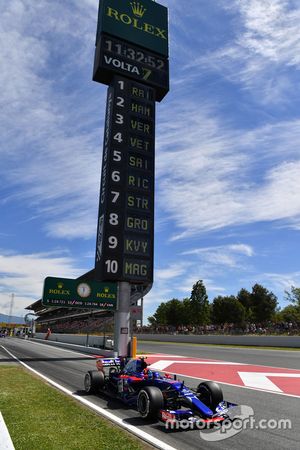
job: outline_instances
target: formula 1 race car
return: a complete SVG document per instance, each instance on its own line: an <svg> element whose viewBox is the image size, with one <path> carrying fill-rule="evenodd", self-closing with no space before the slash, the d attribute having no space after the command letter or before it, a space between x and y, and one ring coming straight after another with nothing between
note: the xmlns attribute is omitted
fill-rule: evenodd
<svg viewBox="0 0 300 450"><path fill-rule="evenodd" d="M171 421L175 422L184 420L194 423L200 420L208 424L213 424L229 418L228 411L233 407L237 405L223 400L223 394L219 385L212 381L201 382L195 391L185 386L184 381L179 381L176 376L166 374L162 375L149 369L144 357L131 359L123 358L105 358L97 359L96 364L98 370L90 371L85 375L84 384L86 393L105 393L111 397L117 398L138 411L143 419L155 419L165 423Z"/></svg>

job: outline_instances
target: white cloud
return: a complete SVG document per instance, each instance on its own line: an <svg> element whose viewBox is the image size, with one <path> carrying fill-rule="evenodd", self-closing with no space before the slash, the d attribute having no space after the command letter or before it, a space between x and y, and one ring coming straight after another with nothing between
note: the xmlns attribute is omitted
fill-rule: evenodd
<svg viewBox="0 0 300 450"><path fill-rule="evenodd" d="M255 190L255 195L248 199L246 206L249 212L250 216L253 215L256 221L263 220L271 220L295 218L300 217L300 201L299 197L300 177L300 161L296 161L294 162L284 162L280 165L275 167L268 172L265 178L264 184Z"/></svg>
<svg viewBox="0 0 300 450"><path fill-rule="evenodd" d="M186 272L187 266L186 268L186 264L182 263L175 263L165 268L160 268L156 270L155 277L158 282L165 281L171 282L173 279L178 277L182 275Z"/></svg>
<svg viewBox="0 0 300 450"><path fill-rule="evenodd" d="M68 278L75 278L83 274L83 270L76 266L75 261L70 257L64 256L62 251L56 253L16 254L8 251L0 253L0 311L5 313L9 305L11 292L15 294L15 303L13 315L23 314L23 309L30 304L42 297L43 282L46 277L50 276Z"/></svg>
<svg viewBox="0 0 300 450"><path fill-rule="evenodd" d="M292 0L234 0L230 2L224 0L219 3L231 14L231 39L224 42L223 46L195 58L188 68L192 69L196 66L202 71L211 70L219 73L231 82L239 84L250 91L256 101L265 104L277 104L284 101L288 101L289 96L294 94L295 90L300 91L294 81L298 78L297 71L300 65L300 32L299 28L300 10L299 3ZM294 79L291 77L294 69ZM191 77L194 71L190 70Z"/></svg>
<svg viewBox="0 0 300 450"><path fill-rule="evenodd" d="M215 246L198 248L191 250L186 251L181 254L186 255L195 255L203 264L203 261L206 265L210 265L220 267L224 266L230 268L234 268L238 267L241 268L241 262L244 256L250 257L254 255L253 247L245 244L231 244L233 245Z"/></svg>
<svg viewBox="0 0 300 450"><path fill-rule="evenodd" d="M248 245L244 244L233 244L228 246L231 251L232 249L232 251L246 256L251 257L254 255L254 251L252 247Z"/></svg>
<svg viewBox="0 0 300 450"><path fill-rule="evenodd" d="M185 262L180 263L172 263L163 267L161 266L155 268L154 279L154 284L151 290L147 295L144 300L144 314L145 318L154 313L156 309L161 302L165 302L171 299L175 296L174 292L178 291L178 287L182 287L181 284L181 280L186 278L188 272L190 268L190 264Z"/></svg>
<svg viewBox="0 0 300 450"><path fill-rule="evenodd" d="M56 222L53 221L45 226L45 230L47 231L47 236L55 238L65 239L69 240L77 238L86 239L96 236L96 217L87 215L88 211L86 210L79 214L69 215L66 220L61 219Z"/></svg>
<svg viewBox="0 0 300 450"><path fill-rule="evenodd" d="M290 291L292 285L297 287L300 286L300 272L284 273L266 273L258 274L257 278L262 284L265 283L268 285L268 289L282 292L283 295L285 291Z"/></svg>
<svg viewBox="0 0 300 450"><path fill-rule="evenodd" d="M5 70L0 73L0 81L5 87L3 100L8 106L8 110L0 112L0 122L3 128L1 149L5 156L2 175L10 187L15 186L19 192L11 195L15 200L26 201L35 211L34 215L47 217L44 227L49 236L72 239L78 237L93 238L95 234L95 214L92 218L89 211L96 211L100 173L101 138L100 121L93 131L85 132L86 126L93 122L96 108L88 96L83 95L77 87L67 93L64 88L71 82L71 74L76 66L78 79L87 73L82 65L76 63L78 55L57 48L57 43L63 40L74 46L81 39L81 48L88 59L88 52L84 45L92 42L90 30L87 37L85 33L95 19L95 7L83 15L80 4L71 17L53 9L46 29L50 39L45 41L45 31L37 19L46 12L47 2L41 2L38 10L32 7L30 2L13 0L6 6L5 15L9 24L17 17L13 27L7 26L4 36L8 43L0 55L6 61ZM293 196L298 170L295 161L293 179L288 179L288 168L279 162L264 170L259 176L264 187L258 188L258 180L251 179L255 158L271 158L267 154L271 146L273 153L297 151L300 140L298 123L262 127L250 132L235 130L232 124L216 113L216 105L212 105L198 97L194 102L188 98L167 102L160 107L159 112L162 118L158 126L157 147L158 203L168 211L180 230L173 238L183 237L195 234L202 230L213 230L231 225L266 220L285 219L298 222L299 207ZM245 26L255 34L257 29L267 33L280 5L275 8L269 8L268 19L264 18L265 7L262 11L255 1L253 9L238 4ZM65 59L49 81L46 72L52 58L59 56ZM97 108L105 102L102 88ZM80 104L74 111L75 96L78 92ZM80 21L81 36L74 25ZM20 63L22 67L22 72L14 70ZM276 173L281 173L281 181L276 179ZM91 46L89 58L91 63L93 50ZM281 195L280 190L284 185L286 190ZM61 92L56 92L57 82ZM53 42L54 33L58 41ZM236 49L242 45L240 39ZM30 148L30 159L26 152Z"/></svg>
<svg viewBox="0 0 300 450"><path fill-rule="evenodd" d="M160 125L161 131L158 137L158 147L160 151L157 158L158 191L157 202L163 215L175 221L179 231L171 236L171 240L181 239L204 232L231 226L241 225L263 221L279 221L287 226L298 226L300 217L299 186L300 173L299 150L300 141L299 120L294 120L269 124L249 130L234 128L230 123L223 120L217 113L213 117L213 108L199 106L196 101L184 99L183 103L176 101L168 105L174 116L171 124L165 121Z"/></svg>
<svg viewBox="0 0 300 450"><path fill-rule="evenodd" d="M190 297L193 285L199 280L202 279L207 290L207 293L210 297L212 299L214 295L223 294L226 290L213 279L214 272L209 264L205 265L196 261L192 261L191 258L183 260L182 256L179 256L183 263L171 264L169 266L156 268L154 278L154 286L144 299L144 318L146 319L155 312L157 308L162 302L166 302L174 298L181 299Z"/></svg>
<svg viewBox="0 0 300 450"><path fill-rule="evenodd" d="M260 56L266 60L278 64L282 63L292 66L298 66L300 62L299 50L300 48L300 33L299 28L300 8L291 8L292 4L289 0L259 0L241 1L239 0L235 3L240 11L244 27L244 32L240 37L238 43L251 54Z"/></svg>
<svg viewBox="0 0 300 450"><path fill-rule="evenodd" d="M0 58L1 64L0 83L3 88L0 103L0 151L2 160L0 175L6 187L11 189L9 194L1 199L2 203L19 202L36 211L31 216L46 217L45 230L52 236L72 238L79 237L89 238L95 236L95 226L91 225L89 211L97 210L100 177L102 134L101 127L104 115L105 91L91 82L94 37L96 28L97 4L87 1L74 4L70 15L70 4L49 3L43 0L36 6L27 0L12 0L5 5L2 17L4 26L0 34ZM90 101L93 90L97 88L98 102Z"/></svg>

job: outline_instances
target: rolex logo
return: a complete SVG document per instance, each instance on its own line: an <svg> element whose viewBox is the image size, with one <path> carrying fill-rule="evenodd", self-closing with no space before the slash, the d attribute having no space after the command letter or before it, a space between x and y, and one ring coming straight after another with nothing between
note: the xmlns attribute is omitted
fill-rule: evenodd
<svg viewBox="0 0 300 450"><path fill-rule="evenodd" d="M109 288L105 287L104 290L105 293L109 293Z"/></svg>
<svg viewBox="0 0 300 450"><path fill-rule="evenodd" d="M122 12L117 10L107 5L106 15L110 18L117 21L122 23L121 27L123 28L123 25L131 27L159 38L163 39L167 41L167 29L162 29L150 23L143 22L140 20L144 15L147 10L142 4L137 1L130 2L134 17Z"/></svg>
<svg viewBox="0 0 300 450"><path fill-rule="evenodd" d="M57 285L58 289L62 289L63 287L63 283L62 282L58 282Z"/></svg>
<svg viewBox="0 0 300 450"><path fill-rule="evenodd" d="M143 5L138 2L133 1L133 2L130 3L132 8L133 14L137 17L141 18L145 14L146 10Z"/></svg>

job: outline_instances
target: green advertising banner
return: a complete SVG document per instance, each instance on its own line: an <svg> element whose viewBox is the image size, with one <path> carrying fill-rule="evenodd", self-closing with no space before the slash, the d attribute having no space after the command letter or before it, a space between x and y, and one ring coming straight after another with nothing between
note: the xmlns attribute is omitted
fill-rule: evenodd
<svg viewBox="0 0 300 450"><path fill-rule="evenodd" d="M114 310L117 308L117 283L111 282L95 282L62 278L51 277L47 277L44 282L44 287L43 291L42 304L47 307L58 307L91 309Z"/></svg>
<svg viewBox="0 0 300 450"><path fill-rule="evenodd" d="M101 33L107 33L125 40L132 43L168 57L168 9L164 6L150 0L133 1L127 0L100 0L96 45L98 44Z"/></svg>

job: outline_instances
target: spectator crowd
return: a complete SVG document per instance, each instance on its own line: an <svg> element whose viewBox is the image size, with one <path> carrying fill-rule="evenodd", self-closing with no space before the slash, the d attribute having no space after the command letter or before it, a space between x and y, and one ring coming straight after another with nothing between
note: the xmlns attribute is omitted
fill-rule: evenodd
<svg viewBox="0 0 300 450"><path fill-rule="evenodd" d="M289 322L283 322L277 323L269 322L264 326L261 324L251 323L247 323L242 327L238 327L232 323L221 325L181 326L160 325L158 326L155 325L139 327L134 330L137 334L183 334L206 335L245 335L300 335L300 328L297 323Z"/></svg>

